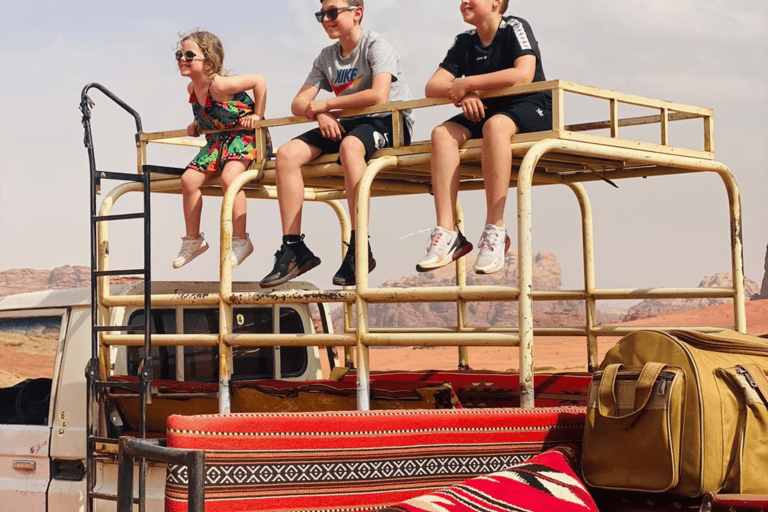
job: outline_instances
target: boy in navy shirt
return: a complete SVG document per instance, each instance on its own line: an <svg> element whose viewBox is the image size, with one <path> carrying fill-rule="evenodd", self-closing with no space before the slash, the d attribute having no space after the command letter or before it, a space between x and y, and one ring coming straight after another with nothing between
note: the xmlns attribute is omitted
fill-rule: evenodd
<svg viewBox="0 0 768 512"><path fill-rule="evenodd" d="M478 274L488 274L502 269L511 242L505 230L503 218L511 171L510 141L514 134L551 129L551 95L547 92L481 100L477 92L545 80L538 44L528 23L521 18L503 15L507 8L508 0L462 0L460 6L463 19L476 28L458 35L442 63L426 85L425 92L427 97L449 98L463 112L434 129L432 133L432 178L437 224L431 233L426 257L417 264L417 271L429 271L443 266L469 253L473 247L455 226L455 209L458 192L459 172L459 147L468 139L483 138L481 162L487 202L486 225L479 243L480 250L474 269Z"/></svg>

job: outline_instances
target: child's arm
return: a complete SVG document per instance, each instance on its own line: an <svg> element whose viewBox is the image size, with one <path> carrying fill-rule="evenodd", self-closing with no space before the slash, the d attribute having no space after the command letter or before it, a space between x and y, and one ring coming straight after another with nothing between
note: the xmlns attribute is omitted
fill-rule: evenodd
<svg viewBox="0 0 768 512"><path fill-rule="evenodd" d="M313 100L308 103L304 115L314 120L318 114L335 110L361 108L376 105L380 105L386 103L389 97L392 75L386 72L376 74L373 78L371 88L351 94L320 100Z"/></svg>
<svg viewBox="0 0 768 512"><path fill-rule="evenodd" d="M307 108L310 103L317 95L320 89L316 86L308 84L304 84L296 95L291 105L291 112L297 116L305 116Z"/></svg>
<svg viewBox="0 0 768 512"><path fill-rule="evenodd" d="M454 85L458 80L452 73L441 67L439 67L425 86L425 96L435 98L450 98L456 107L461 107L462 111L467 118L473 121L478 122L485 117L485 107L477 93L473 91L469 91L457 100L452 99L451 92Z"/></svg>
<svg viewBox="0 0 768 512"><path fill-rule="evenodd" d="M447 98L452 84L455 80L455 76L453 74L441 67L438 68L433 75L428 81L425 87L425 96L428 98Z"/></svg>
<svg viewBox="0 0 768 512"><path fill-rule="evenodd" d="M534 77L536 65L536 57L533 55L523 55L515 60L514 67L503 70L490 73L458 78L451 85L447 95L450 100L457 103L469 93L473 92L497 89L516 85L532 83Z"/></svg>
<svg viewBox="0 0 768 512"><path fill-rule="evenodd" d="M198 122L194 121L188 125L187 130L187 134L192 137L196 137L199 136L199 127ZM187 87L188 93L190 96L194 91L194 86L192 82L190 82Z"/></svg>
<svg viewBox="0 0 768 512"><path fill-rule="evenodd" d="M294 115L310 117L307 114L309 107L319 92L319 87L305 83L301 88L294 99L291 105L291 111ZM310 118L316 120L321 133L324 137L332 140L339 141L344 133L343 129L336 119L332 116L328 114L317 114Z"/></svg>
<svg viewBox="0 0 768 512"><path fill-rule="evenodd" d="M233 97L236 93L252 90L254 98L254 113L263 118L266 104L266 80L262 75L256 74L244 74L246 75L228 76L217 76L210 85L210 93L213 98L218 101L227 101Z"/></svg>
<svg viewBox="0 0 768 512"><path fill-rule="evenodd" d="M256 74L246 74L242 75L223 77L219 76L215 78L210 87L211 96L218 101L227 101L232 98L235 94L249 90L251 90L254 102L254 114L242 117L239 123L244 127L250 129L254 129L254 123L264 118L266 106L266 80L262 75Z"/></svg>

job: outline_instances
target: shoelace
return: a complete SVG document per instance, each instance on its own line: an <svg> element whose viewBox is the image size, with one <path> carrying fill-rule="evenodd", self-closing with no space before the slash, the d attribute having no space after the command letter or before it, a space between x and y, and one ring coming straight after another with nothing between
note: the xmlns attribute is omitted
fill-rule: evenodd
<svg viewBox="0 0 768 512"><path fill-rule="evenodd" d="M198 241L198 239L184 239L183 242L181 252L184 253L189 253L193 252L195 245Z"/></svg>
<svg viewBox="0 0 768 512"><path fill-rule="evenodd" d="M435 230L433 230L430 236L430 239L427 245L427 250L437 246L441 237L445 234L441 231Z"/></svg>
<svg viewBox="0 0 768 512"><path fill-rule="evenodd" d="M481 249L487 249L493 251L496 243L500 235L497 233L483 232L479 245ZM490 239L494 236L494 240Z"/></svg>

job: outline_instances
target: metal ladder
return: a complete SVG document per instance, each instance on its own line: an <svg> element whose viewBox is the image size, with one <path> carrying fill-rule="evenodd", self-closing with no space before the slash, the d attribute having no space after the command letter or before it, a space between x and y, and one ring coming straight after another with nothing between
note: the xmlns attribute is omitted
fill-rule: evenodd
<svg viewBox="0 0 768 512"><path fill-rule="evenodd" d="M101 381L99 373L99 348L100 332L128 332L128 325L111 325L110 318L99 318L99 305L98 282L100 277L117 276L142 276L144 283L144 323L143 328L145 356L139 373L140 419L139 437L146 438L146 403L151 391L153 377L151 347L151 312L150 185L152 166L142 166L142 173L126 173L97 170L91 127L91 109L95 104L87 94L92 89L97 89L127 112L134 118L136 126L136 143L139 144L139 135L143 132L139 114L105 87L97 83L90 83L82 90L80 107L84 132L84 144L88 153L90 172L90 225L91 261L91 357L86 369L87 391L87 494L86 511L94 511L94 499L116 501L118 497L94 492L96 483L95 458L96 444L106 439L99 437L93 416L94 407L106 383ZM107 270L99 269L97 231L99 223L122 220L143 220L143 267L138 268ZM132 213L99 216L96 200L102 180L143 183L143 210ZM144 496L146 480L146 461L142 457L139 472L139 495ZM141 326L130 326L131 331L143 330ZM143 511L143 499L139 508Z"/></svg>

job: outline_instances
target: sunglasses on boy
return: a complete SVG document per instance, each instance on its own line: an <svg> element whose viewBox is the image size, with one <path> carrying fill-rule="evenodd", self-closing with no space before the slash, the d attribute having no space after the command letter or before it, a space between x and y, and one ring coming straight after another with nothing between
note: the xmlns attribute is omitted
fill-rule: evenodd
<svg viewBox="0 0 768 512"><path fill-rule="evenodd" d="M175 51L175 57L178 62L183 58L187 62L191 62L195 60L205 60L205 58L203 57L198 58L197 54L192 51L183 52L180 50Z"/></svg>
<svg viewBox="0 0 768 512"><path fill-rule="evenodd" d="M323 19L327 16L329 20L333 21L337 19L339 13L345 11L349 11L357 9L355 6L348 6L339 8L334 7L326 10L322 10L315 13L315 16L318 22L322 23Z"/></svg>

